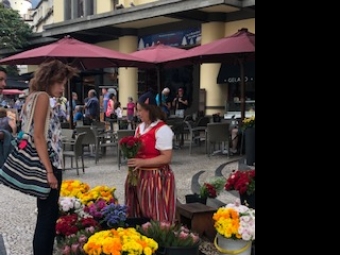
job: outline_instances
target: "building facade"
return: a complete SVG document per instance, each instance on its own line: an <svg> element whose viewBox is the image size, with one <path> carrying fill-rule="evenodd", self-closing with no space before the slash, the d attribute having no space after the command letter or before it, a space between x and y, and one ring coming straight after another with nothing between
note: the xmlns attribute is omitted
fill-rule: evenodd
<svg viewBox="0 0 340 255"><path fill-rule="evenodd" d="M49 38L61 38L68 35L83 41L126 53L130 53L158 42L173 46L187 49L201 44L205 44L235 33L242 28L247 28L250 32L255 33L255 0L206 0L202 1L194 0L59 0L53 2L52 18L43 20L36 27L36 31L41 33L42 37ZM224 111L229 92L228 79L221 79L224 83L217 80L221 67L221 63L216 63L184 68L179 71L169 70L164 73L165 77L162 82L162 86L172 86L173 91L179 86L184 86L189 93L192 100L190 112L197 112L203 96L205 114L211 114ZM128 96L131 96L136 99L141 90L149 86L153 86L153 81L147 73L136 68L119 68L119 96L122 106L126 105ZM52 3L48 0L42 1L47 7L41 12L46 14Z"/></svg>

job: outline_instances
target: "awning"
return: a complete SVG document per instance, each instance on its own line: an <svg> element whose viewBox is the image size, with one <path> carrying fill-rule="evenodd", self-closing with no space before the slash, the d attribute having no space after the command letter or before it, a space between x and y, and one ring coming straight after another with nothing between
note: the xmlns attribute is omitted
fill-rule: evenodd
<svg viewBox="0 0 340 255"><path fill-rule="evenodd" d="M230 83L239 82L240 80L240 69L238 65L236 63L235 65L229 64L223 64L222 62L217 79L217 84ZM245 64L244 62L245 76L245 82L250 81L255 81L255 62L246 62Z"/></svg>

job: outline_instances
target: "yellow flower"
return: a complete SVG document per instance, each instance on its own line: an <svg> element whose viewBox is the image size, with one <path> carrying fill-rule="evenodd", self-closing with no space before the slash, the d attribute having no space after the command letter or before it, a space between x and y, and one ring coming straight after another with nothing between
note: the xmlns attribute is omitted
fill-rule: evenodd
<svg viewBox="0 0 340 255"><path fill-rule="evenodd" d="M158 244L152 239L146 237L137 232L135 228L118 228L109 230L97 232L89 238L87 243L83 247L86 254L91 255L120 255L124 252L131 255L152 255L158 248Z"/></svg>
<svg viewBox="0 0 340 255"><path fill-rule="evenodd" d="M215 222L214 226L217 232L221 235L227 238L231 238L235 237L237 238L241 238L241 235L238 233L239 225L240 227L239 212L232 208L221 207L223 208L219 208L217 212L213 215L213 220L215 220Z"/></svg>

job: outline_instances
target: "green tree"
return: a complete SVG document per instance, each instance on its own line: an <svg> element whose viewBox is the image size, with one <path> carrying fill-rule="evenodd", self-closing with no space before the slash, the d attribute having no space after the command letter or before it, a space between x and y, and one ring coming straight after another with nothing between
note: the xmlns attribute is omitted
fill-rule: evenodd
<svg viewBox="0 0 340 255"><path fill-rule="evenodd" d="M32 28L26 23L24 21L20 16L19 12L15 10L9 8L5 8L1 2L0 4L0 50L3 49L13 50L15 51L23 48L29 44L29 39L32 35ZM18 75L18 69L16 65L12 66L6 66L9 75Z"/></svg>
<svg viewBox="0 0 340 255"><path fill-rule="evenodd" d="M32 28L26 23L24 21L20 16L19 12L15 10L9 8L5 8L1 2L0 5L0 49L4 49L17 50L23 48L29 44L29 39L32 34Z"/></svg>

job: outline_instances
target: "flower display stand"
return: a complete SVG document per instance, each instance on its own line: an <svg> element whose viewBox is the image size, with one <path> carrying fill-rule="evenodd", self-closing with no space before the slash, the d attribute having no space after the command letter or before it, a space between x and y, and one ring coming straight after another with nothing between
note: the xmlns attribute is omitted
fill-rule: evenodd
<svg viewBox="0 0 340 255"><path fill-rule="evenodd" d="M253 166L255 162L255 128L253 127L251 128L249 128L245 129L244 134L245 132L245 148L246 164L250 166Z"/></svg>
<svg viewBox="0 0 340 255"><path fill-rule="evenodd" d="M231 238L226 238L217 233L217 234L214 240L214 244L216 248L221 254L238 255L251 255L252 249L252 241L239 240L229 239Z"/></svg>
<svg viewBox="0 0 340 255"><path fill-rule="evenodd" d="M199 242L197 245L190 247L158 247L160 248L156 251L156 255L199 255Z"/></svg>
<svg viewBox="0 0 340 255"><path fill-rule="evenodd" d="M216 230L214 227L214 223L212 218L214 213L216 212L216 208L213 208L209 206L197 202L193 203L185 204L177 203L176 209L177 217L180 223L187 226L188 228L197 233L202 237L205 236L209 241L213 241L216 234Z"/></svg>

